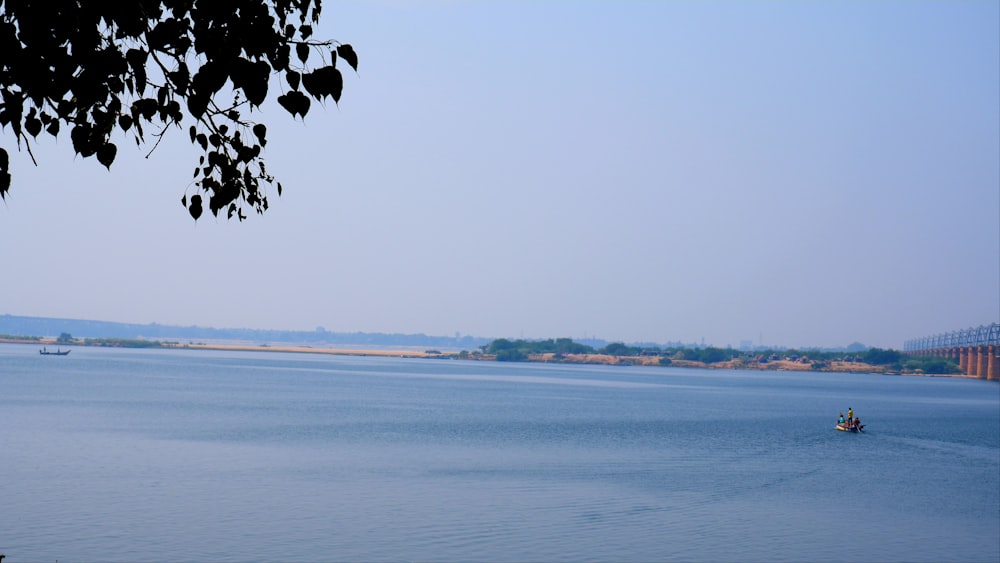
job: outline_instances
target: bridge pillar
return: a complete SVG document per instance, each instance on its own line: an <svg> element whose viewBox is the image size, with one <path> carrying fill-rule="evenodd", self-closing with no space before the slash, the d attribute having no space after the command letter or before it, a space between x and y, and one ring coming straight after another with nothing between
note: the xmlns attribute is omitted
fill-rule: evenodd
<svg viewBox="0 0 1000 563"><path fill-rule="evenodd" d="M975 348L971 346L962 347L966 358L966 365L965 372L967 376L978 377L978 359Z"/></svg>
<svg viewBox="0 0 1000 563"><path fill-rule="evenodd" d="M983 360L985 360L985 354L983 354L980 346L973 346L970 358L970 362L971 366L974 371L973 375L978 378L985 379L986 375L985 370L985 366Z"/></svg>
<svg viewBox="0 0 1000 563"><path fill-rule="evenodd" d="M1000 354L1000 347L991 344L988 348L987 375L987 380L1000 381L1000 357L997 356Z"/></svg>
<svg viewBox="0 0 1000 563"><path fill-rule="evenodd" d="M959 366L961 370L964 374L969 375L969 371L968 369L969 365L968 360L968 350L965 348L960 348L956 351L959 357Z"/></svg>
<svg viewBox="0 0 1000 563"><path fill-rule="evenodd" d="M982 345L977 347L978 364L977 375L980 379L988 379L988 352L987 347Z"/></svg>

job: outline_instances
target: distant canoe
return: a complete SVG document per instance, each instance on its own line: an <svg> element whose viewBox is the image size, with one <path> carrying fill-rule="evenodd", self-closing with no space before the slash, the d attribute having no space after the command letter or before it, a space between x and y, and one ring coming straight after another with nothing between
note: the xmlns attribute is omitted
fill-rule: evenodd
<svg viewBox="0 0 1000 563"><path fill-rule="evenodd" d="M835 427L836 430L844 432L851 432L856 433L860 432L863 433L864 424L856 427L848 427L843 424L837 424Z"/></svg>
<svg viewBox="0 0 1000 563"><path fill-rule="evenodd" d="M38 351L42 355L51 355L64 356L69 354L71 350L62 351L58 349L54 352L48 351L44 348Z"/></svg>

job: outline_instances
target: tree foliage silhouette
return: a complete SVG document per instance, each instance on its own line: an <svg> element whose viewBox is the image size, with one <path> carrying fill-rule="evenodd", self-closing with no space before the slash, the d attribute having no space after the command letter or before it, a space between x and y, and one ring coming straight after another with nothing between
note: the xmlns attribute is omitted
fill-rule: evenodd
<svg viewBox="0 0 1000 563"><path fill-rule="evenodd" d="M319 21L322 0L0 0L0 127L11 129L19 149L24 148L35 161L31 141L43 132L56 138L68 130L74 152L85 158L93 157L109 169L119 150L111 140L118 130L141 146L155 138L150 154L169 129L189 124L189 140L204 152L194 170L194 194L185 194L180 201L196 221L203 213L203 193L213 214L246 219L245 208L262 214L269 206L264 184L276 184L279 197L283 187L267 171L261 152L267 141L267 126L249 117L267 99L270 79L281 74L285 83L276 101L293 116L305 117L313 100L339 102L343 86L338 58L357 72L358 58L351 45L313 38L313 25ZM0 146L0 198L5 199L11 185L9 154Z"/></svg>

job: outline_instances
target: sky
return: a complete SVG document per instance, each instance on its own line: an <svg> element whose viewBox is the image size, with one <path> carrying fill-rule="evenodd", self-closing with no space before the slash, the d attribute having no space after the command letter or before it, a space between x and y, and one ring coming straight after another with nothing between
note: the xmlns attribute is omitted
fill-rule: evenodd
<svg viewBox="0 0 1000 563"><path fill-rule="evenodd" d="M0 314L219 327L529 338L592 338L629 342L691 342L738 347L742 342L791 347L866 345L899 349L909 339L1000 321L1000 3L993 1L848 2L530 1L327 2L315 36L352 44L359 56L359 73L347 72L341 103L315 104L304 120L291 118L273 100L286 84L275 78L258 119L269 125L265 160L284 187L281 198L272 189L270 211L241 223L205 215L195 223L181 205L199 155L182 129L171 132L152 154L123 137L112 169L74 155L69 137L35 142L36 167L7 130L0 131L0 145L11 151L13 187L0 209Z"/></svg>

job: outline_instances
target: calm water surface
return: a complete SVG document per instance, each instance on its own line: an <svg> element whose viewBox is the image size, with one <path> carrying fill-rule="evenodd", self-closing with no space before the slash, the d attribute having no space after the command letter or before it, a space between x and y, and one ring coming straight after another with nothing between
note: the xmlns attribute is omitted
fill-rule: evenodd
<svg viewBox="0 0 1000 563"><path fill-rule="evenodd" d="M1000 384L962 379L488 363L250 353L76 349L67 357L40 356L34 346L2 345L0 349L0 545L7 562L82 561L1000 561ZM836 414L852 405L870 432L853 436L833 430Z"/></svg>

